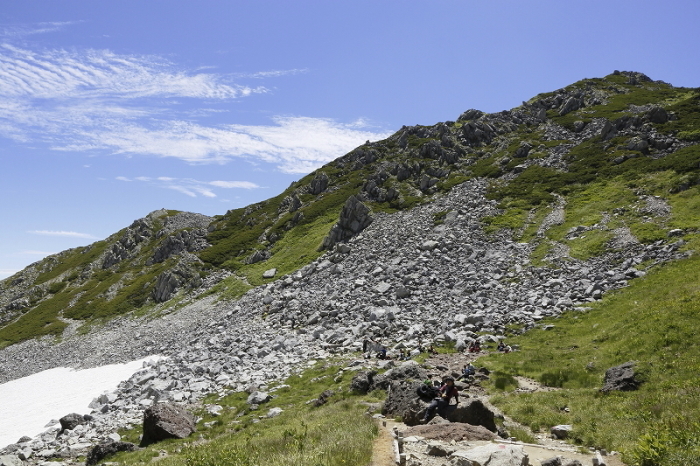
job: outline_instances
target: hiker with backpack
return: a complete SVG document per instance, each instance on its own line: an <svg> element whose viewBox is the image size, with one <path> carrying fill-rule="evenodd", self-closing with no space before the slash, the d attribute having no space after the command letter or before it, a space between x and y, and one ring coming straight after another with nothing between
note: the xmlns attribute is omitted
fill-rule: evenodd
<svg viewBox="0 0 700 466"><path fill-rule="evenodd" d="M462 370L462 374L459 379L462 380L466 380L468 379L476 373L476 369L475 368L470 361Z"/></svg>
<svg viewBox="0 0 700 466"><path fill-rule="evenodd" d="M427 423L429 419L433 417L435 410L437 410L439 414L444 414L445 410L450 404L451 399L454 398L457 404L459 404L459 394L452 377L448 377L444 380L444 384L438 389L436 399L435 397L427 408L423 419L423 423Z"/></svg>

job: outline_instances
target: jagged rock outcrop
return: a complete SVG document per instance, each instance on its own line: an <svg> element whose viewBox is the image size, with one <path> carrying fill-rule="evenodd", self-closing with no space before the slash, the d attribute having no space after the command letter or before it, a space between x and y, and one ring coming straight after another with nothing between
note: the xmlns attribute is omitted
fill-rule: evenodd
<svg viewBox="0 0 700 466"><path fill-rule="evenodd" d="M205 229L196 229L192 230L182 230L166 237L155 251L152 258L152 263L160 263L175 255L181 254L184 252L194 253L208 247L209 245L206 240L207 232Z"/></svg>
<svg viewBox="0 0 700 466"><path fill-rule="evenodd" d="M85 424L87 420L84 416L77 413L72 413L63 417L59 420L61 427L61 432L60 433L66 430L74 430L77 426Z"/></svg>
<svg viewBox="0 0 700 466"><path fill-rule="evenodd" d="M370 209L355 196L350 196L347 200L340 214L340 219L331 229L328 235L324 240L322 246L323 249L330 249L337 243L348 240L366 228L373 220Z"/></svg>
<svg viewBox="0 0 700 466"><path fill-rule="evenodd" d="M319 172L315 176L310 183L309 188L309 194L317 195L323 192L328 188L329 182L329 177L323 172Z"/></svg>
<svg viewBox="0 0 700 466"><path fill-rule="evenodd" d="M202 263L197 257L188 253L184 253L181 259L175 267L167 270L158 276L152 293L152 297L156 303L160 303L165 302L172 298L178 291L184 287L194 288L198 286L202 283L202 279L199 274L198 269L194 266Z"/></svg>
<svg viewBox="0 0 700 466"><path fill-rule="evenodd" d="M272 256L268 250L256 250L250 255L245 260L246 264L252 264L264 261L270 258Z"/></svg>
<svg viewBox="0 0 700 466"><path fill-rule="evenodd" d="M423 382L396 381L390 384L387 392L387 396L382 409L382 414L393 417L400 417L406 425L411 426L420 424L430 401L421 399L418 395L418 391Z"/></svg>

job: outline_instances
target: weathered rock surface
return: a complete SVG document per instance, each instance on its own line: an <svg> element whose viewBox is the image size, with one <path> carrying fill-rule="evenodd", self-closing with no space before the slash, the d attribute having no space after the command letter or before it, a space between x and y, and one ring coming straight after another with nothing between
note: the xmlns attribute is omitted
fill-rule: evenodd
<svg viewBox="0 0 700 466"><path fill-rule="evenodd" d="M477 426L482 426L492 432L497 432L496 419L504 417L497 410L497 409L484 400L476 398L469 398L471 399L461 400L460 404L453 410L449 413L448 420L452 422L465 423Z"/></svg>
<svg viewBox="0 0 700 466"><path fill-rule="evenodd" d="M640 382L636 377L634 369L635 363L633 362L626 362L624 364L610 368L605 372L604 384L601 390L602 392L619 391L632 391L638 389Z"/></svg>
<svg viewBox="0 0 700 466"><path fill-rule="evenodd" d="M73 430L78 426L86 423L86 419L83 415L76 413L71 413L59 419L61 427L61 432L68 430Z"/></svg>
<svg viewBox="0 0 700 466"><path fill-rule="evenodd" d="M372 223L373 219L369 208L355 196L350 196L347 200L341 212L339 221L333 226L328 236L323 240L323 249L329 249L339 242L348 240L363 230Z"/></svg>
<svg viewBox="0 0 700 466"><path fill-rule="evenodd" d="M158 403L153 406L146 409L144 413L143 424L143 433L142 444L146 445L170 438L177 438L181 439L187 437L196 431L195 419L193 415L182 407L171 403Z"/></svg>
<svg viewBox="0 0 700 466"><path fill-rule="evenodd" d="M138 450L138 445L128 442L115 441L117 442L112 442L98 445L91 449L88 454L86 460L86 466L94 466L106 458L118 452L133 451Z"/></svg>

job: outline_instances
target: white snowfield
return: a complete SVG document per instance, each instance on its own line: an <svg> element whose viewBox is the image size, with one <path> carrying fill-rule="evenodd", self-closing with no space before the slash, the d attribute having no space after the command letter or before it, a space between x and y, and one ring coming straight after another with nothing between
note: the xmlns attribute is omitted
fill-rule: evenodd
<svg viewBox="0 0 700 466"><path fill-rule="evenodd" d="M144 361L159 359L155 356L123 364L116 364L78 371L68 368L54 368L19 379L13 380L0 385L0 448L15 442L24 435L34 437L47 429L47 423L60 418L70 413L89 414L91 410L88 407L92 400L103 393L115 390L120 382L127 379L135 372L142 368Z"/></svg>

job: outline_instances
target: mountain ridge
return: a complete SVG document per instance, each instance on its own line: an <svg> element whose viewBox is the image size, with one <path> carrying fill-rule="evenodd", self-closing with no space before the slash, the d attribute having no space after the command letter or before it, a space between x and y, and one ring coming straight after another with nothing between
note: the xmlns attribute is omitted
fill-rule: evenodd
<svg viewBox="0 0 700 466"><path fill-rule="evenodd" d="M65 326L56 316L68 306L67 318L98 319L121 314L143 306L152 307L212 282L228 279L220 288L228 288L234 297L252 286L269 282L260 278L261 264L282 274L294 271L320 255L322 250L359 232L347 228L356 218L337 219L343 205L352 195L367 208L360 226L368 225L374 212L405 210L474 176L495 180L488 196L500 200L507 214L490 220L495 228L524 220L525 213L554 200L554 195L566 195L575 186L639 170L678 168L683 175L674 189L686 188L698 181L692 165L698 160L696 123L700 122L697 90L677 88L635 72L616 72L604 78L583 80L559 90L538 95L512 110L489 114L469 109L456 120L428 126L404 127L385 140L365 144L297 181L276 197L197 223L180 225L177 232L161 228L159 222L178 224L169 218L198 215L157 210L107 239L89 246L63 252L29 266L44 272L23 272L0 282L0 319L6 328L0 330L0 345L7 345L34 335L59 334ZM32 314L43 314L25 330L8 334L8 322ZM95 280L74 280L80 266L85 274L100 270ZM324 240L303 245L298 236L323 236ZM137 260L130 256L130 248L147 254ZM139 270L135 275L122 263L129 260ZM681 153L683 161L669 161L668 155ZM71 268L70 275L57 273ZM69 309L86 308L79 313ZM290 255L290 248L300 252Z"/></svg>
<svg viewBox="0 0 700 466"><path fill-rule="evenodd" d="M206 393L237 390L283 378L309 362L357 352L364 337L382 341L392 351L412 349L429 342L461 348L476 338L486 345L521 334L556 329L559 315L571 322L605 306L609 297L624 297L629 284L670 269L666 264L690 264L700 246L700 90L674 87L633 72L617 72L602 78L583 80L552 93L540 94L514 110L490 114L468 109L455 121L403 128L385 140L366 144L299 180L274 198L215 217L167 210L155 211L102 241L46 258L0 283L0 380L8 380L59 365L92 366L161 354L168 357L121 386L111 401L99 404L91 439L99 441L117 428L136 423L145 405L164 400L196 402ZM567 376L590 392L607 367L565 367L545 378L562 384ZM600 358L610 364L623 363L631 350L618 348ZM691 273L668 286L687 289L682 300L692 302ZM679 343L663 337L657 352L670 355ZM584 442L599 445L594 434ZM58 440L45 441L54 446L65 448Z"/></svg>

